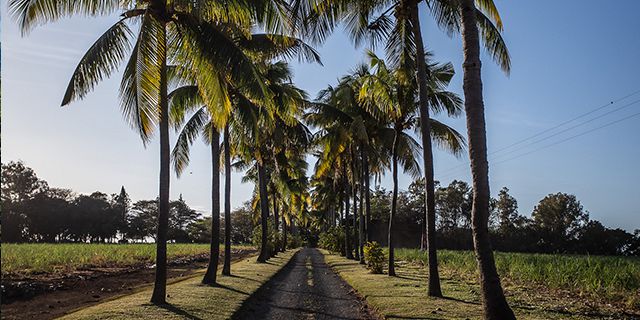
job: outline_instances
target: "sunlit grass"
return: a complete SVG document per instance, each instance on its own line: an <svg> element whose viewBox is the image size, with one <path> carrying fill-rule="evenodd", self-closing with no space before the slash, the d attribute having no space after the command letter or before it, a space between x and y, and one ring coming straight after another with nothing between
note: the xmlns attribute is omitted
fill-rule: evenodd
<svg viewBox="0 0 640 320"><path fill-rule="evenodd" d="M244 301L288 262L297 250L290 250L285 253L280 253L266 263L257 263L255 258L248 258L233 264L232 270L233 276L218 276L219 285L214 287L200 284L201 277L195 277L167 286L167 297L168 304L164 306L157 306L149 303L151 289L81 310L62 319L229 319L241 306Z"/></svg>
<svg viewBox="0 0 640 320"><path fill-rule="evenodd" d="M355 261L324 252L327 263L336 271L367 300L368 304L384 319L482 319L483 313L479 288L477 281L455 276L448 273L448 269L441 274L441 284L445 298L432 298L427 296L427 271L425 267L419 264L399 261L396 266L397 277L390 277L385 274L372 274L362 265ZM507 295L511 306L519 319L591 319L591 317L571 308L572 300L559 300L554 297L551 302L531 300L524 292L532 289L513 289Z"/></svg>
<svg viewBox="0 0 640 320"><path fill-rule="evenodd" d="M50 273L65 272L76 269L96 267L112 267L117 266L122 267L154 262L156 254L155 244L76 244L3 244L1 257L2 269L2 274L13 273L28 274L46 272ZM209 244L168 244L168 259L174 259L180 257L193 256L209 252ZM232 246L238 249L248 249L254 247L247 245Z"/></svg>
<svg viewBox="0 0 640 320"><path fill-rule="evenodd" d="M637 298L640 288L640 258L636 257L595 256L577 255L512 253L496 252L495 257L497 269L502 277L521 285L532 284L541 285L554 289L568 289L580 294L587 294L597 298L620 299L626 299ZM473 251L464 251L438 250L439 265L442 270L462 276L468 276L477 277L477 267ZM415 249L396 249L397 260L417 261L427 264L427 252Z"/></svg>

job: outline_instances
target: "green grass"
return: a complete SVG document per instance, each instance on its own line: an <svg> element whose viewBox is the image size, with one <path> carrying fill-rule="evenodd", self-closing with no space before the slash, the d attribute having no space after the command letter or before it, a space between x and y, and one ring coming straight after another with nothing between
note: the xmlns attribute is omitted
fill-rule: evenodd
<svg viewBox="0 0 640 320"><path fill-rule="evenodd" d="M495 257L497 269L502 278L520 285L538 285L553 289L569 290L576 294L589 296L593 298L613 300L628 299L627 303L631 306L640 302L640 259L636 257L626 257L542 254L510 253L496 252ZM440 268L446 272L454 273L458 276L469 276L476 279L477 269L474 253L470 251L459 251L439 250L438 255ZM396 258L400 260L427 263L427 254L416 249L396 249Z"/></svg>
<svg viewBox="0 0 640 320"><path fill-rule="evenodd" d="M3 244L1 258L2 274L8 274L61 273L83 268L108 267L123 267L146 263L151 263L156 259L155 244ZM169 259L207 253L209 249L209 244L168 244L168 255ZM253 248L250 246L234 246L235 248Z"/></svg>
<svg viewBox="0 0 640 320"><path fill-rule="evenodd" d="M279 253L277 257L272 258L266 263L257 263L255 257L244 259L232 265L233 276L219 276L219 286L214 287L202 285L200 275L168 286L167 290L169 306L157 306L149 303L151 293L150 289L78 311L61 319L207 319L229 319L234 312L238 310L244 301L288 262L297 250L290 250L285 253Z"/></svg>
<svg viewBox="0 0 640 320"><path fill-rule="evenodd" d="M386 319L482 319L482 309L477 281L469 281L465 278L453 277L442 274L441 279L442 290L446 298L431 298L427 296L427 271L422 265L399 261L396 267L397 277L390 277L385 274L372 274L356 261L351 260L323 251L327 263L336 271L367 300L368 304L381 316ZM526 298L523 294L530 289L520 288L523 290L510 290L507 294L510 303L518 319L590 319L583 313L576 313L565 308L569 301L562 301L554 300L553 303L543 304L534 303Z"/></svg>

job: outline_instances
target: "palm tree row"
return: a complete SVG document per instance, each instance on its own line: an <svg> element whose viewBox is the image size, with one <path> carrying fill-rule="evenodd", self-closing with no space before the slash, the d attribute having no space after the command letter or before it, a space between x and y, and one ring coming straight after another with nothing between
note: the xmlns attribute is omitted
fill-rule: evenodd
<svg viewBox="0 0 640 320"><path fill-rule="evenodd" d="M207 142L211 145L213 173L212 182L212 240L210 264L203 283L215 283L218 257L219 223L219 137L221 128L227 128L231 117L232 101L244 99L265 107L273 105L274 93L265 84L266 75L261 65L278 56L306 55L317 59L315 52L299 40L284 34L293 30L287 3L268 1L200 1L158 0L145 1L97 0L90 1L56 0L11 0L8 8L25 33L40 24L52 22L71 15L100 16L119 13L121 18L96 41L82 58L73 75L62 102L63 106L83 97L99 82L113 74L129 55L120 87L121 107L126 119L137 130L145 145L151 140L156 128L160 131L159 219L157 233L156 277L151 302L161 304L166 302L166 245L168 224L170 168L169 128L172 122L177 129L190 111L197 110L186 124L173 153L176 171L180 172L188 161L188 147L199 131L203 131ZM229 159L228 134L225 134L225 152L227 185L225 189L227 224L229 207ZM275 33L253 36L250 31L257 26ZM229 234L227 234L225 272L229 273ZM138 25L137 37L130 27ZM171 67L171 62L181 67Z"/></svg>
<svg viewBox="0 0 640 320"><path fill-rule="evenodd" d="M486 49L492 57L507 74L511 68L509 54L501 35L502 21L493 0L424 0L426 8L439 26L450 35L458 33L462 35L464 56L464 90L467 121L470 160L473 179L473 234L475 251L479 268L485 319L515 319L514 314L506 302L495 266L488 233L489 203L488 166L486 155L486 136L480 67L480 41L483 40ZM403 56L412 55L416 58L415 70L418 87L420 117L423 149L423 166L425 170L425 185L426 207L424 238L427 243L429 270L428 294L432 296L442 296L438 273L435 234L435 212L432 144L429 125L428 84L430 77L424 60L425 52L420 25L420 0L383 0L369 1L317 0L310 6L302 7L300 16L308 17L305 26L306 31L321 42L343 21L356 46L368 42L372 48L383 42L392 66L400 63Z"/></svg>
<svg viewBox="0 0 640 320"><path fill-rule="evenodd" d="M316 183L316 199L343 198L345 215L342 221L345 232L345 254L351 259L351 243L357 244L355 257L362 259L362 244L370 238L368 229L370 213L367 204L364 216L357 208L359 200L368 202L368 183L370 172L380 176L387 168L391 167L394 187L389 222L388 242L389 246L389 275L394 275L393 224L397 205L398 183L398 164L402 165L403 171L417 178L421 175L419 162L421 146L406 130L411 129L419 130L421 125L417 115L418 109L417 82L408 62L394 69L389 68L384 61L369 51L370 67L362 64L351 74L342 78L338 86L322 90L311 112L305 118L309 124L319 129L316 135L318 161L314 179L326 183ZM452 64L434 64L428 61L429 70L433 77L429 84L429 106L436 112L445 111L453 117L461 113L462 101L454 94L444 89L454 75ZM434 119L430 119L430 132L439 146L457 155L461 153L465 140L453 129ZM353 220L357 236L352 239L347 218L349 214L349 189L353 200ZM340 208L325 208L325 212L334 212ZM317 206L336 203L323 201ZM341 185L325 181L344 181ZM358 197L358 189L362 191Z"/></svg>
<svg viewBox="0 0 640 320"><path fill-rule="evenodd" d="M480 56L480 41L506 73L510 68L509 55L501 35L502 21L492 0L424 0L387 0L365 1L329 0L252 1L178 0L9 0L9 10L25 34L36 26L73 15L94 16L120 14L120 18L89 49L78 64L62 101L63 106L82 98L102 80L112 75L121 64L125 64L120 90L122 113L147 145L158 129L160 148L159 202L156 277L151 302L166 303L166 246L168 223L171 157L177 172L181 172L188 161L189 147L200 133L210 145L212 156L212 241L210 265L203 283L216 283L219 231L219 206L220 133L224 131L225 197L225 222L229 223L229 178L233 158L239 168L248 168L247 179L256 179L256 207L260 209L263 241L259 261L265 261L272 254L266 246L270 192L276 226L281 213L284 232L294 216L303 221L309 218L309 212L327 207L333 215L344 208L342 221L346 237L346 255L352 255L348 216L353 202L352 224L358 236L353 240L356 256L362 258L362 244L369 236L369 180L390 167L394 178L394 196L389 222L390 269L393 273L393 221L396 204L398 164L407 172L419 176L421 167L417 160L421 153L425 179L425 237L429 258L429 295L441 296L435 241L435 211L432 143L459 154L463 145L459 134L431 118L431 112L447 111L451 116L459 113L461 100L451 94L438 95L450 81L451 66L431 63L424 47L419 20L421 7L425 7L439 26L449 34L461 33L463 42L464 100L474 195L472 213L474 246L479 268L485 319L514 319L504 296L496 269L488 233L489 186ZM318 43L323 41L342 22L356 44L384 45L388 63L370 54L370 64L343 78L337 86L323 91L316 102L308 104L304 93L291 84L287 65L275 59L297 57L318 61L315 51L293 35L298 35ZM311 111L303 118L320 130L313 138L318 161L313 181L316 199L338 199L343 205L336 207L333 202L310 205L304 157L309 148L310 132L300 121L304 105L310 105ZM170 152L169 137L171 125L180 132L174 151ZM224 272L229 273L229 238L227 233ZM417 128L421 143L405 132ZM256 29L266 30L266 35L251 34Z"/></svg>

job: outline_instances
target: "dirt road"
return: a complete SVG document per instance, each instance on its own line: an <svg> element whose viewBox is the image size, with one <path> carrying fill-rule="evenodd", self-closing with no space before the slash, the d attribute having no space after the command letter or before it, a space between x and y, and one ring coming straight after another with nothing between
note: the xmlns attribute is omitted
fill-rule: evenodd
<svg viewBox="0 0 640 320"><path fill-rule="evenodd" d="M324 256L316 249L304 248L294 256L291 262L244 303L241 309L234 315L234 319L376 319L369 311L365 303L356 296L352 288L339 277L324 261Z"/></svg>

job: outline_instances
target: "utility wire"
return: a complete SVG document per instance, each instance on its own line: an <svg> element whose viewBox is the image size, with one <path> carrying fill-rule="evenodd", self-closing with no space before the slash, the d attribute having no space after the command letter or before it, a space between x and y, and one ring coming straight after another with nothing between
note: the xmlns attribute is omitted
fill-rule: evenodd
<svg viewBox="0 0 640 320"><path fill-rule="evenodd" d="M559 128L574 121L585 117L598 111L602 110L628 98L640 93L640 89L597 107L587 112L565 121L552 127L520 140L494 151L490 152L489 156L500 152L523 143L532 139ZM640 102L640 100L635 101L596 117L568 128L539 140L537 140L524 146L508 152L502 155L496 156L499 157L515 152L532 145L549 139L567 131L591 122L630 106ZM468 160L463 163L445 170L443 174L444 178L450 176L454 173L458 172L460 167L467 166L469 162Z"/></svg>
<svg viewBox="0 0 640 320"><path fill-rule="evenodd" d="M513 143L509 145L489 153L489 155L497 153L510 148L514 146L522 143L548 132L563 126L574 121L582 118L589 115L613 105L616 103L626 99L639 93L640 93L640 89L636 91L622 97L605 104L585 113L563 122L555 126L523 139Z"/></svg>
<svg viewBox="0 0 640 320"><path fill-rule="evenodd" d="M615 109L596 117L594 117L588 120L569 127L562 130L553 134L537 140L530 143L514 149L502 154L497 156L493 159L502 157L516 152L522 150L531 146L550 139L568 131L569 131L602 118L619 111L628 107L636 104L640 102L640 99Z"/></svg>
<svg viewBox="0 0 640 320"><path fill-rule="evenodd" d="M544 146L508 159L503 160L493 163L494 165L506 162L515 159L525 156L530 154L559 144L576 138L593 132L613 125L618 123L635 117L640 116L640 112L639 112L608 123L589 130L585 131L581 133L553 143Z"/></svg>

